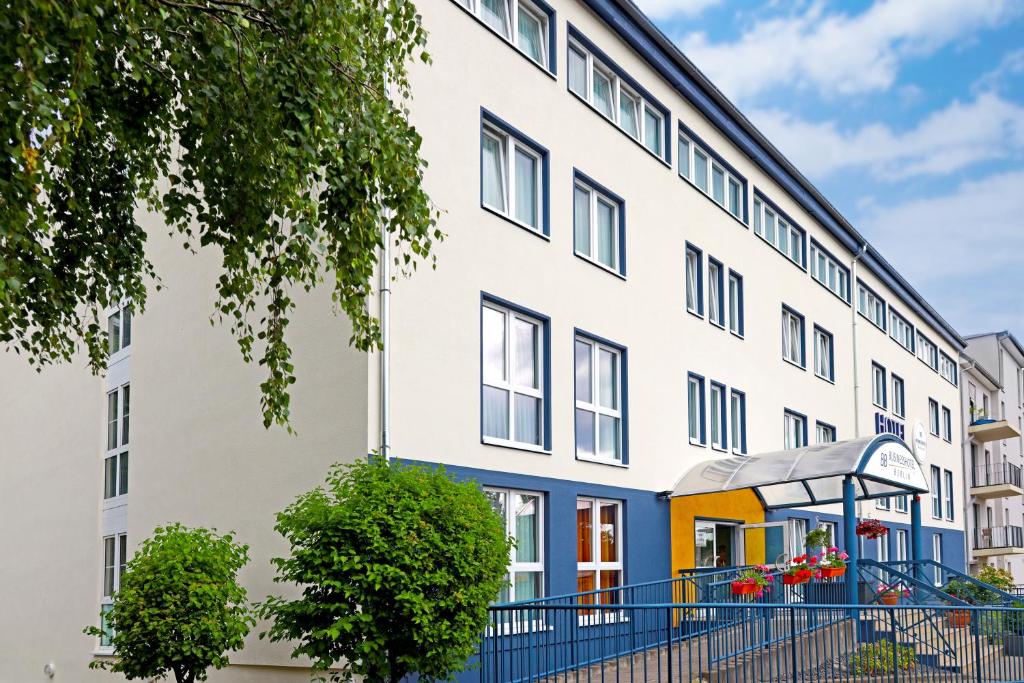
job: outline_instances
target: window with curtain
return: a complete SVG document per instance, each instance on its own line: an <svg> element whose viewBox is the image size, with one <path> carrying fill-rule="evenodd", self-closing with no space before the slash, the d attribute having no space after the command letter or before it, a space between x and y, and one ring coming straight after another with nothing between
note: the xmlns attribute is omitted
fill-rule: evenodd
<svg viewBox="0 0 1024 683"><path fill-rule="evenodd" d="M881 330L886 331L886 305L884 301L863 283L858 282L858 312L860 313Z"/></svg>
<svg viewBox="0 0 1024 683"><path fill-rule="evenodd" d="M128 476L129 454L128 450L130 431L130 384L125 384L107 393L107 440L103 466L104 470L104 500L108 501L128 493Z"/></svg>
<svg viewBox="0 0 1024 683"><path fill-rule="evenodd" d="M625 271L621 252L622 234L622 200L601 191L578 176L574 184L574 248L576 253L590 261L620 274Z"/></svg>
<svg viewBox="0 0 1024 683"><path fill-rule="evenodd" d="M537 232L546 233L546 225L542 225L543 196L546 177L543 160L545 153L497 126L485 124L481 134L481 201L484 206L509 218L524 227Z"/></svg>
<svg viewBox="0 0 1024 683"><path fill-rule="evenodd" d="M929 430L932 435L939 436L940 432L939 419L939 405L934 399L928 399L929 417Z"/></svg>
<svg viewBox="0 0 1024 683"><path fill-rule="evenodd" d="M107 648L111 646L114 633L106 617L113 605L113 598L119 588L126 567L128 550L126 533L117 533L106 536L102 539L103 551L103 559L101 601L101 629L104 633L100 638L100 647Z"/></svg>
<svg viewBox="0 0 1024 683"><path fill-rule="evenodd" d="M745 394L733 388L730 395L730 417L732 448L733 453L744 454L747 452L746 441L746 423Z"/></svg>
<svg viewBox="0 0 1024 683"><path fill-rule="evenodd" d="M711 444L713 448L723 450L727 448L726 437L726 408L725 387L717 382L711 382L709 399L710 405L710 420Z"/></svg>
<svg viewBox="0 0 1024 683"><path fill-rule="evenodd" d="M945 487L944 491L945 513L946 519L951 521L955 518L954 507L953 474L950 470L944 470L944 483Z"/></svg>
<svg viewBox="0 0 1024 683"><path fill-rule="evenodd" d="M845 301L849 303L849 270L835 259L822 247L812 239L809 248L810 271L813 278L822 285Z"/></svg>
<svg viewBox="0 0 1024 683"><path fill-rule="evenodd" d="M623 417L622 404L622 351L587 337L577 336L575 342L575 420L577 457L615 462L622 462Z"/></svg>
<svg viewBox="0 0 1024 683"><path fill-rule="evenodd" d="M828 332L822 328L815 326L814 331L814 366L816 375L828 381L834 381L833 336Z"/></svg>
<svg viewBox="0 0 1024 683"><path fill-rule="evenodd" d="M942 487L941 472L939 467L932 465L930 469L931 471L931 490L932 514L933 518L942 519Z"/></svg>
<svg viewBox="0 0 1024 683"><path fill-rule="evenodd" d="M108 340L108 355L113 355L129 347L131 343L132 319L132 308L130 304L126 304L115 309L108 316L107 322Z"/></svg>
<svg viewBox="0 0 1024 683"><path fill-rule="evenodd" d="M952 441L952 427L951 412L948 407L943 406L941 410L942 414L942 437L945 441L950 442Z"/></svg>
<svg viewBox="0 0 1024 683"><path fill-rule="evenodd" d="M816 443L831 443L836 441L835 427L821 422L816 422Z"/></svg>
<svg viewBox="0 0 1024 683"><path fill-rule="evenodd" d="M708 262L708 317L709 321L721 327L725 327L724 292L724 277L722 264L709 257Z"/></svg>
<svg viewBox="0 0 1024 683"><path fill-rule="evenodd" d="M894 310L890 307L889 312L889 335L899 344L912 353L914 352L914 328L909 322Z"/></svg>
<svg viewBox="0 0 1024 683"><path fill-rule="evenodd" d="M516 540L509 557L509 569L505 585L496 599L500 602L509 602L544 597L544 579L543 496L538 493L504 489L485 488L485 492L494 509L505 522L507 535Z"/></svg>
<svg viewBox="0 0 1024 683"><path fill-rule="evenodd" d="M544 426L545 403L547 399L544 381L545 343L544 322L514 310L486 301L482 308L483 380L482 394L483 402L482 426L484 441L493 443L522 445L540 448L545 443Z"/></svg>
<svg viewBox="0 0 1024 683"><path fill-rule="evenodd" d="M784 216L780 210L774 208L767 199L762 196L755 189L754 210L754 232L787 258L802 268L805 267L804 258L804 245L806 237L804 231Z"/></svg>
<svg viewBox="0 0 1024 683"><path fill-rule="evenodd" d="M460 4L508 42L545 69L550 70L548 43L553 37L551 29L549 13L530 0L457 0Z"/></svg>
<svg viewBox="0 0 1024 683"><path fill-rule="evenodd" d="M802 367L804 363L805 354L804 349L804 319L789 308L782 308L782 346L784 359L792 363Z"/></svg>
<svg viewBox="0 0 1024 683"><path fill-rule="evenodd" d="M887 408L886 384L886 370L879 364L872 362L872 400L875 405L883 410Z"/></svg>
<svg viewBox="0 0 1024 683"><path fill-rule="evenodd" d="M955 361L944 353L939 353L939 361L940 375L956 387L958 384L958 380L957 365ZM1005 411L1001 418L1005 419Z"/></svg>
<svg viewBox="0 0 1024 683"><path fill-rule="evenodd" d="M584 498L578 498L577 503L577 588L579 592L616 588L623 585L623 546L621 502ZM618 592L612 591L602 593L598 601L602 604L615 604L620 602Z"/></svg>
<svg viewBox="0 0 1024 683"><path fill-rule="evenodd" d="M784 449L791 449L800 448L806 446L807 425L805 416L786 410L784 413Z"/></svg>
<svg viewBox="0 0 1024 683"><path fill-rule="evenodd" d="M705 445L704 426L704 379L691 374L688 378L688 423L689 439L691 443Z"/></svg>
<svg viewBox="0 0 1024 683"><path fill-rule="evenodd" d="M919 358L935 371L938 371L938 354L937 347L920 332L917 332L917 354Z"/></svg>
<svg viewBox="0 0 1024 683"><path fill-rule="evenodd" d="M903 379L893 373L892 378L892 408L895 415L899 417L905 417L905 389Z"/></svg>
<svg viewBox="0 0 1024 683"><path fill-rule="evenodd" d="M686 304L687 310L697 315L703 316L702 280L703 258L702 252L691 245L687 245L685 256L685 273L686 281L685 286Z"/></svg>
<svg viewBox="0 0 1024 683"><path fill-rule="evenodd" d="M746 203L746 180L732 171L726 162L719 162L714 154L687 134L681 131L678 138L679 156L679 175L694 185L711 199L738 219L745 222L744 210Z"/></svg>
<svg viewBox="0 0 1024 683"><path fill-rule="evenodd" d="M732 333L742 337L744 333L743 288L743 280L742 276L735 272L730 270L729 277L729 328Z"/></svg>

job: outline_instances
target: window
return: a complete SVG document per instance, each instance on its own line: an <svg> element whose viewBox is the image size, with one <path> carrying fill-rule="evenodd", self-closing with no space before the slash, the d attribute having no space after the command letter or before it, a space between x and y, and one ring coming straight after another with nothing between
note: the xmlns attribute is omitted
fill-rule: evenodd
<svg viewBox="0 0 1024 683"><path fill-rule="evenodd" d="M907 497L908 496L904 495L894 497L896 502L895 507L896 511L899 512L906 513L908 508L907 503Z"/></svg>
<svg viewBox="0 0 1024 683"><path fill-rule="evenodd" d="M839 545L838 530L838 526L835 522L821 521L819 524L819 528L826 530L828 534L828 542L830 546L834 546Z"/></svg>
<svg viewBox="0 0 1024 683"><path fill-rule="evenodd" d="M958 386L958 371L956 362L944 353L939 353L939 371L941 376L955 386ZM1000 417L1005 418L1005 414Z"/></svg>
<svg viewBox="0 0 1024 683"><path fill-rule="evenodd" d="M743 454L747 454L746 431L746 416L745 393L732 388L730 397L731 419L731 427L732 449L734 453Z"/></svg>
<svg viewBox="0 0 1024 683"><path fill-rule="evenodd" d="M104 499L111 499L128 493L128 475L129 455L128 450L130 426L130 384L125 384L107 394L107 435L104 462Z"/></svg>
<svg viewBox="0 0 1024 683"><path fill-rule="evenodd" d="M814 366L816 375L830 382L834 382L834 355L833 346L834 342L833 337L829 332L815 325L814 330Z"/></svg>
<svg viewBox="0 0 1024 683"><path fill-rule="evenodd" d="M905 389L903 379L892 373L892 409L894 414L899 417L905 418Z"/></svg>
<svg viewBox="0 0 1024 683"><path fill-rule="evenodd" d="M112 356L116 353L130 346L131 342L132 320L132 309L131 305L125 305L113 311L108 317L108 355Z"/></svg>
<svg viewBox="0 0 1024 683"><path fill-rule="evenodd" d="M879 562L889 562L889 539L887 535L885 536L881 536L876 539L877 543L877 553Z"/></svg>
<svg viewBox="0 0 1024 683"><path fill-rule="evenodd" d="M734 271L729 270L729 328L732 333L742 337L744 334L744 312L743 277Z"/></svg>
<svg viewBox="0 0 1024 683"><path fill-rule="evenodd" d="M897 529L895 533L895 543L896 561L902 562L909 560L909 548L907 531L902 529Z"/></svg>
<svg viewBox="0 0 1024 683"><path fill-rule="evenodd" d="M914 340L915 331L913 326L903 317L890 307L889 312L889 333L892 339L893 339L911 353L915 353Z"/></svg>
<svg viewBox="0 0 1024 683"><path fill-rule="evenodd" d="M690 372L688 379L688 423L690 444L706 445L705 426L705 411L704 378Z"/></svg>
<svg viewBox="0 0 1024 683"><path fill-rule="evenodd" d="M951 412L948 407L943 406L941 410L942 414L942 437L945 441L950 442L952 441L952 429Z"/></svg>
<svg viewBox="0 0 1024 683"><path fill-rule="evenodd" d="M929 419L929 430L932 435L939 436L940 423L939 418L939 405L934 399L928 399Z"/></svg>
<svg viewBox="0 0 1024 683"><path fill-rule="evenodd" d="M623 375L624 351L593 339L577 335L575 342L576 388L575 413L576 449L577 458L595 458L616 462L623 462Z"/></svg>
<svg viewBox="0 0 1024 683"><path fill-rule="evenodd" d="M104 633L100 638L100 646L106 648L111 647L112 643L113 632L106 617L113 605L113 598L119 589L122 577L125 571L127 562L127 536L123 533L105 536L102 541L103 553L103 563L101 597L101 629Z"/></svg>
<svg viewBox="0 0 1024 683"><path fill-rule="evenodd" d="M787 410L784 413L784 448L789 449L800 448L807 445L807 424L806 417L798 413Z"/></svg>
<svg viewBox="0 0 1024 683"><path fill-rule="evenodd" d="M577 591L582 592L620 587L623 582L623 566L622 557L623 549L621 503L603 500L580 498L577 502ZM618 602L618 595L614 592L601 594L601 602L606 604Z"/></svg>
<svg viewBox="0 0 1024 683"><path fill-rule="evenodd" d="M726 432L726 422L727 418L726 407L726 391L724 385L711 381L710 386L710 420L711 442L712 447L721 450L727 449Z"/></svg>
<svg viewBox="0 0 1024 683"><path fill-rule="evenodd" d="M549 346L546 320L491 301L484 301L482 308L482 436L486 443L542 448L547 446L548 399L546 358Z"/></svg>
<svg viewBox="0 0 1024 683"><path fill-rule="evenodd" d="M547 70L551 71L549 45L553 43L554 36L552 16L553 12L547 6L527 0L458 0L459 4L467 9L487 26L518 49L530 59Z"/></svg>
<svg viewBox="0 0 1024 683"><path fill-rule="evenodd" d="M624 253L624 204L622 199L612 194L576 171L573 200L574 244L575 253L621 275L625 274Z"/></svg>
<svg viewBox="0 0 1024 683"><path fill-rule="evenodd" d="M668 153L666 146L666 123L669 119L668 111L650 95L584 38L575 27L570 25L569 66L568 86L571 91L617 126L626 134L662 160L667 161Z"/></svg>
<svg viewBox="0 0 1024 683"><path fill-rule="evenodd" d="M702 317L704 312L703 303L703 256L701 250L687 243L685 268L686 284L686 306L688 311Z"/></svg>
<svg viewBox="0 0 1024 683"><path fill-rule="evenodd" d="M954 504L953 481L953 473L949 470L944 470L945 502L945 513L946 519L951 521L954 520Z"/></svg>
<svg viewBox="0 0 1024 683"><path fill-rule="evenodd" d="M836 442L836 430L834 426L818 421L816 424L816 444Z"/></svg>
<svg viewBox="0 0 1024 683"><path fill-rule="evenodd" d="M679 165L679 175L690 182L720 206L742 222L745 222L747 181L714 153L698 138L681 124L678 141Z"/></svg>
<svg viewBox="0 0 1024 683"><path fill-rule="evenodd" d="M820 245L812 239L810 243L810 271L813 278L836 295L848 303L850 302L849 270L844 266Z"/></svg>
<svg viewBox="0 0 1024 683"><path fill-rule="evenodd" d="M917 337L917 352L918 358L924 362L935 371L938 371L938 356L937 347L918 330Z"/></svg>
<svg viewBox="0 0 1024 683"><path fill-rule="evenodd" d="M887 408L886 379L886 370L874 361L872 364L872 400L875 405L883 410Z"/></svg>
<svg viewBox="0 0 1024 683"><path fill-rule="evenodd" d="M801 367L805 366L804 329L804 317L784 305L782 311L782 340L783 358L787 361Z"/></svg>
<svg viewBox="0 0 1024 683"><path fill-rule="evenodd" d="M511 220L520 226L543 235L548 234L545 198L548 183L547 150L516 132L511 127L492 116L485 114L481 132L481 202L484 207Z"/></svg>
<svg viewBox="0 0 1024 683"><path fill-rule="evenodd" d="M891 499L888 497L876 499L876 509L891 510Z"/></svg>
<svg viewBox="0 0 1024 683"><path fill-rule="evenodd" d="M805 268L804 255L805 232L798 227L780 210L765 197L755 190L754 209L754 229L755 233L769 243L790 260L802 268Z"/></svg>
<svg viewBox="0 0 1024 683"><path fill-rule="evenodd" d="M883 300L862 282L858 282L858 311L878 328L885 331L886 327L886 304Z"/></svg>
<svg viewBox="0 0 1024 683"><path fill-rule="evenodd" d="M932 464L931 469L931 489L932 517L938 519L942 519L942 485L940 468Z"/></svg>
<svg viewBox="0 0 1024 683"><path fill-rule="evenodd" d="M510 556L508 575L498 598L498 602L509 602L544 597L543 528L542 505L543 497L538 493L486 488L485 493L494 509L505 522L506 534L515 540Z"/></svg>
<svg viewBox="0 0 1024 683"><path fill-rule="evenodd" d="M725 303L724 288L724 271L722 264L709 256L708 261L708 318L710 322L724 328L725 324L725 312L724 307Z"/></svg>
<svg viewBox="0 0 1024 683"><path fill-rule="evenodd" d="M942 564L943 558L941 533L934 533L932 537L932 543L933 559L938 565ZM934 582L936 586L942 585L943 573L943 569L939 566L934 566Z"/></svg>

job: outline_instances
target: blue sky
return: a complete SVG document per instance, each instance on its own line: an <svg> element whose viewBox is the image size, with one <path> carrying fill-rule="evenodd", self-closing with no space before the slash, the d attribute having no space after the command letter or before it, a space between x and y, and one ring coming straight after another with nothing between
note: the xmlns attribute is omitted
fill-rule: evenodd
<svg viewBox="0 0 1024 683"><path fill-rule="evenodd" d="M1005 329L1024 336L1024 3L1020 0L818 0L635 0L711 79L963 335Z"/></svg>

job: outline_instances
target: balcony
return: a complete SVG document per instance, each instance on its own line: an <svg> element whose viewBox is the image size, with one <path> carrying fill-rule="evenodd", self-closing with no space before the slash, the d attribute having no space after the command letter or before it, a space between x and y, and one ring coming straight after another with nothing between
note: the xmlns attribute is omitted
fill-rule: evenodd
<svg viewBox="0 0 1024 683"><path fill-rule="evenodd" d="M1008 497L1021 495L1024 491L1022 487L1022 472L1020 467L1009 463L991 465L980 465L973 468L973 478L970 493L973 497L983 500Z"/></svg>
<svg viewBox="0 0 1024 683"><path fill-rule="evenodd" d="M984 418L976 420L969 425L968 430L969 435L974 438L977 442L982 443L1019 437L1020 433L1004 419L998 421Z"/></svg>
<svg viewBox="0 0 1024 683"><path fill-rule="evenodd" d="M974 533L974 556L979 557L987 557L997 555L1007 555L1024 554L1024 528L1017 526L999 526L988 528L975 528Z"/></svg>

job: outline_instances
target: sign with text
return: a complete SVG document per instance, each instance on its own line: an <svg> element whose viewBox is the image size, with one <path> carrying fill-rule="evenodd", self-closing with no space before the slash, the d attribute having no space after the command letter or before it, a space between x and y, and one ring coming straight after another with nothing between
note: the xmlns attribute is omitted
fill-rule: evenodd
<svg viewBox="0 0 1024 683"><path fill-rule="evenodd" d="M863 474L873 477L881 481L903 487L909 487L920 490L928 490L928 485L925 477L917 460L907 447L898 443L885 443L880 446L871 454L870 458L863 468Z"/></svg>
<svg viewBox="0 0 1024 683"><path fill-rule="evenodd" d="M875 417L875 426L876 434L892 434L899 437L901 440L905 440L905 427L903 423L891 418L880 412L876 412Z"/></svg>

